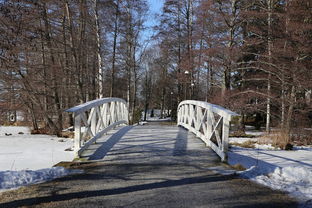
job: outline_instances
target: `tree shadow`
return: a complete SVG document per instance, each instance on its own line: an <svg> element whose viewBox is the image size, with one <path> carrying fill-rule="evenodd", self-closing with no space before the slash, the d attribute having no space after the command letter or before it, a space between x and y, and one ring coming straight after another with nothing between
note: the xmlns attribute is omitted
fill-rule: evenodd
<svg viewBox="0 0 312 208"><path fill-rule="evenodd" d="M119 142L123 136L133 128L133 126L127 126L117 131L117 132L110 136L110 137L107 141L103 142L101 146L97 148L93 154L91 155L86 155L82 157L87 158L89 159L87 160L99 160L103 159L112 148L115 144ZM92 144L90 147L92 148Z"/></svg>
<svg viewBox="0 0 312 208"><path fill-rule="evenodd" d="M187 147L188 133L190 133L186 130L182 128L179 128L179 130L175 140L174 148L173 152L173 156L182 156L187 154Z"/></svg>
<svg viewBox="0 0 312 208"><path fill-rule="evenodd" d="M213 182L229 180L229 178L224 176L216 175L210 176L205 176L185 178L176 180L168 180L164 181L145 184L136 185L124 187L100 190L85 191L55 195L46 196L31 198L23 199L4 203L0 204L0 207L5 207L7 208L34 205L38 205L42 203L51 202L55 202L66 201L74 199L80 199L93 197L108 196L116 195L135 192L140 191L157 189L174 187L186 185L206 183Z"/></svg>

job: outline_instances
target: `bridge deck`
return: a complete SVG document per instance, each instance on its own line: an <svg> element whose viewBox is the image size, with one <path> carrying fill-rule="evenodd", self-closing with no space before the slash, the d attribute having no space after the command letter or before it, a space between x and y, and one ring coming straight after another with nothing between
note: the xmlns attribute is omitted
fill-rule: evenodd
<svg viewBox="0 0 312 208"><path fill-rule="evenodd" d="M100 139L95 145L91 145L82 156L98 162L78 167L85 170L84 174L67 176L48 183L40 184L20 190L3 193L0 198L0 207L34 206L39 207L170 207L296 207L296 202L285 194L256 184L247 180L238 178L234 176L225 176L218 174L212 170L223 167L218 156L198 139L184 129L175 126L149 125L145 126L125 127L115 130L115 135L108 135Z"/></svg>
<svg viewBox="0 0 312 208"><path fill-rule="evenodd" d="M82 154L82 158L90 160L100 160L109 163L133 163L137 164L146 163L150 164L155 163L169 164L174 163L184 163L189 162L202 167L202 168L220 165L219 158L210 148L206 148L204 143L199 139L195 138L193 134L182 128L175 126L159 125L153 124L142 126L128 126L116 129L116 130L98 140L96 144L90 145Z"/></svg>

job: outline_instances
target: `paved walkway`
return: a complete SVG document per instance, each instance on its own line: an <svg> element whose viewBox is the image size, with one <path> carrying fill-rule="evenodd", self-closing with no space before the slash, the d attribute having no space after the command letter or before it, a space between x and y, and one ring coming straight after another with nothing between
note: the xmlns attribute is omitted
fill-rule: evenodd
<svg viewBox="0 0 312 208"><path fill-rule="evenodd" d="M249 181L232 175L225 176L218 174L214 170L230 171L227 167L219 162L219 158L199 140L182 128L157 124L142 126L128 126L115 130L115 134L102 137L95 145L91 145L83 154L83 160L89 159L95 162L78 165L79 169L84 169L84 174L68 176L54 181L36 185L9 192L1 193L0 198L0 207L17 207L21 206L46 207L168 207L296 207L296 202L284 193L272 190Z"/></svg>

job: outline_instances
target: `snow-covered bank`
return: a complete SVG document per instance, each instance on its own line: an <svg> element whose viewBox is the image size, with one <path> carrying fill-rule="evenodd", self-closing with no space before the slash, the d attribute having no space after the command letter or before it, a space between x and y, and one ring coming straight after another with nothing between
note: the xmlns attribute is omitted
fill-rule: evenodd
<svg viewBox="0 0 312 208"><path fill-rule="evenodd" d="M69 174L79 173L82 171L76 170L69 170L62 167L54 167L52 168L42 169L34 171L30 170L12 171L0 171L0 191L1 191L18 188L19 187L27 185L39 183L52 180Z"/></svg>
<svg viewBox="0 0 312 208"><path fill-rule="evenodd" d="M38 183L64 176L71 173L76 173L71 170L64 169L63 167L51 167L54 165L62 161L72 161L74 157L73 151L65 151L66 149L70 149L73 145L73 141L70 139L61 138L45 135L31 135L28 127L6 126L0 126L0 191L11 189L30 184Z"/></svg>
<svg viewBox="0 0 312 208"><path fill-rule="evenodd" d="M229 157L229 164L232 165L240 164L247 170L236 172L243 177L248 178L258 183L271 187L271 188L288 192L301 201L303 207L312 207L312 147L296 147L295 150L290 151L278 150L274 150L271 145L255 144L255 148L254 148L245 148L234 146L231 147L228 155ZM247 140L255 141L255 138L246 138L242 139L234 138L230 138L230 142L241 143Z"/></svg>
<svg viewBox="0 0 312 208"><path fill-rule="evenodd" d="M73 142L71 139L61 138L45 135L31 135L29 128L25 127L7 126L0 126L0 171L6 171L8 170L13 171L24 170L26 169L31 170L35 170L47 168L50 168L57 163L61 161L72 161L74 157L73 151L65 151L73 146Z"/></svg>

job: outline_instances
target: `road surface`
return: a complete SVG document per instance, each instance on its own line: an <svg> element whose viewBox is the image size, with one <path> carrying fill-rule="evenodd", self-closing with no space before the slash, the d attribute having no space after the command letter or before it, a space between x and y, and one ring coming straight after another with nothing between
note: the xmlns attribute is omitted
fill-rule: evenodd
<svg viewBox="0 0 312 208"><path fill-rule="evenodd" d="M286 194L254 183L248 180L240 178L234 175L222 175L215 171L231 172L232 170L224 164L220 163L220 160L212 150L208 148L198 139L182 128L157 124L142 126L128 126L116 130L114 135L108 135L100 139L95 145L91 145L83 154L83 161L88 160L93 162L83 162L74 166L84 170L84 174L72 175L57 179L53 181L22 188L14 191L3 192L0 196L0 207L137 207L235 207L240 208L255 207L297 207L296 201Z"/></svg>

